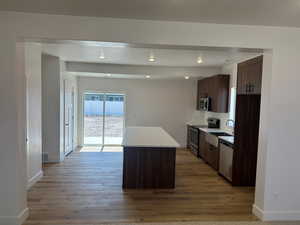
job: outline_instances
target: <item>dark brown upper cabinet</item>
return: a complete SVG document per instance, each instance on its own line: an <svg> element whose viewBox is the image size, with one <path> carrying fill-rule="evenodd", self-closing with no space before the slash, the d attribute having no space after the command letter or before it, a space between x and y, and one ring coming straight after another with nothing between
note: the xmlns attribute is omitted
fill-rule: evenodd
<svg viewBox="0 0 300 225"><path fill-rule="evenodd" d="M209 111L222 113L226 113L228 112L229 94L229 89L230 75L220 74L211 77L200 80L198 80L198 88L197 107L198 111L199 109L199 99L205 97L210 97L211 105L210 109Z"/></svg>
<svg viewBox="0 0 300 225"><path fill-rule="evenodd" d="M237 88L237 94L247 94L245 95L260 94L261 92L261 80L262 78L261 73L262 75L263 56L259 56L259 57L254 58L238 64Z"/></svg>

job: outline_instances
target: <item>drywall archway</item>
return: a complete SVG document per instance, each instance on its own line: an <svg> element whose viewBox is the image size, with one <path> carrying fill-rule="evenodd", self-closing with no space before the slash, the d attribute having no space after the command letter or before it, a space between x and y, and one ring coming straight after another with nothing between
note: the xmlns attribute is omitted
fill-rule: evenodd
<svg viewBox="0 0 300 225"><path fill-rule="evenodd" d="M300 187L299 179L292 179L298 176L299 165L296 161L300 153L293 150L298 148L297 141L300 137L297 131L297 120L300 109L298 102L299 96L298 88L300 81L298 75L298 60L300 56L300 29L290 28L208 24L173 22L150 21L104 18L95 18L0 12L0 23L2 39L0 56L1 92L3 107L10 107L15 113L23 110L21 103L23 94L18 86L25 82L16 75L15 64L17 58L15 53L16 47L15 43L19 40L52 40L82 40L167 45L200 46L206 46L272 49L273 53L268 55L270 64L264 70L262 109L261 127L259 149L259 162L256 193L255 211L263 220L300 219L300 197L297 193ZM9 202L9 204L0 203L0 220L13 221L18 221L27 209L24 201L26 193L18 174L23 168L22 148L24 140L18 130L24 128L24 121L18 113L9 114L6 110L1 110L1 117L7 122L0 130L2 136L1 141L10 151L1 151L1 159L11 162L4 165L0 175L2 180L9 177L5 185L1 186L0 202ZM13 100L11 105L7 104L8 99ZM20 188L10 189L18 184ZM17 139L12 137L17 134Z"/></svg>

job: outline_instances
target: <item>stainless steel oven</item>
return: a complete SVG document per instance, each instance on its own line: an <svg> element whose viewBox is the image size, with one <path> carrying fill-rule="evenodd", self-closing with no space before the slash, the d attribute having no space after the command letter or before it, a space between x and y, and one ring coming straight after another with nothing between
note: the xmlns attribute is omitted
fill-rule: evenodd
<svg viewBox="0 0 300 225"><path fill-rule="evenodd" d="M209 111L210 109L210 97L206 97L204 98L200 98L199 101L199 109L202 111Z"/></svg>

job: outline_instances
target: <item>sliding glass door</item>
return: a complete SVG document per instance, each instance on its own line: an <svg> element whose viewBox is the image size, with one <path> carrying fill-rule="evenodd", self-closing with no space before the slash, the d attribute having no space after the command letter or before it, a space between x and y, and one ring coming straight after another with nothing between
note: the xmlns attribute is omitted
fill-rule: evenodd
<svg viewBox="0 0 300 225"><path fill-rule="evenodd" d="M107 93L99 93L95 94L91 93L85 93L84 96L84 145L95 145L108 146L121 145L123 137L124 119L124 101L125 99L123 94Z"/></svg>
<svg viewBox="0 0 300 225"><path fill-rule="evenodd" d="M104 121L103 117L104 107L104 101L105 95L103 94L85 94L84 97L84 144L87 145L103 145L103 133Z"/></svg>
<svg viewBox="0 0 300 225"><path fill-rule="evenodd" d="M123 136L124 118L124 96L119 94L107 94L106 97L105 106L104 127L104 141L105 145L121 145L122 143Z"/></svg>

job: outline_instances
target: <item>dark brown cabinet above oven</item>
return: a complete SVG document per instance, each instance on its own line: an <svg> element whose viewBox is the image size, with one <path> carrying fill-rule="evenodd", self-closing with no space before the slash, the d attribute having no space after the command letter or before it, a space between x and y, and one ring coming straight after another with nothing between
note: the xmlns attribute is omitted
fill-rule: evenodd
<svg viewBox="0 0 300 225"><path fill-rule="evenodd" d="M209 105L206 110L207 111L217 112L222 113L227 113L228 111L229 85L230 77L229 75L219 74L221 75L216 75L211 77L200 80L198 80L198 85L197 106L197 110L203 110L200 103L201 99L208 98L209 100Z"/></svg>

